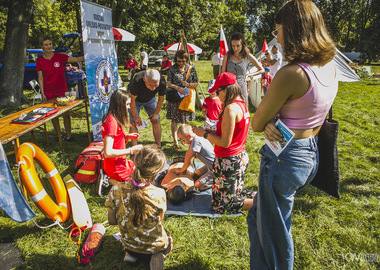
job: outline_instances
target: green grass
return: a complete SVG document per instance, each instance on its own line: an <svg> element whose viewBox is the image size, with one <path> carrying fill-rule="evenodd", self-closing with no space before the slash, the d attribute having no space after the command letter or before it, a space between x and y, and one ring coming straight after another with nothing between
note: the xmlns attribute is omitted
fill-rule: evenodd
<svg viewBox="0 0 380 270"><path fill-rule="evenodd" d="M337 200L310 186L304 189L295 200L292 231L295 244L295 269L380 269L380 188L379 184L380 166L380 138L379 134L380 96L380 80L368 80L355 83L340 83L339 92L334 104L334 117L340 124L338 143L341 181L341 199ZM166 269L249 269L249 242L245 217L212 219L187 216L185 217L165 217L164 226L174 239L174 249L165 262ZM41 230L35 227L32 222L17 224L0 211L0 242L14 241L21 252L24 264L18 269L82 269L78 264L75 257L77 246L68 241L68 232L57 227ZM46 145L43 134L36 132L36 142L48 155L56 165L62 176L73 172L77 156L88 144L85 123L73 116L73 131L76 141L71 143L65 142L61 149L54 140L55 135L51 124L48 124L51 146ZM102 249L92 260L89 269L144 269L144 265L135 265L124 263L121 244L115 241L112 235L119 231L115 225L107 229ZM263 143L263 136L249 131L249 136L246 146L250 161L246 177L245 186L256 190L260 158L258 152ZM95 185L80 184L88 201L94 223L106 221L104 202L105 198L100 198L95 195ZM186 150L183 145L178 153L173 150L170 129L170 123L165 117L165 111L161 111L163 131L163 150L169 159L179 155L184 155ZM212 79L212 69L209 61L194 62L205 93L208 80ZM142 130L140 143L146 144L154 142L151 127ZM39 224L46 225L51 223L31 202L30 204L38 215L36 220ZM202 117L199 111L193 125L202 125ZM9 108L1 108L0 115L8 114L15 109ZM24 135L20 141L30 141L29 135ZM373 71L379 70L379 66L373 66ZM71 225L71 219L63 224ZM17 171L13 171L17 180ZM45 186L49 186L44 178ZM4 147L10 149L10 144Z"/></svg>

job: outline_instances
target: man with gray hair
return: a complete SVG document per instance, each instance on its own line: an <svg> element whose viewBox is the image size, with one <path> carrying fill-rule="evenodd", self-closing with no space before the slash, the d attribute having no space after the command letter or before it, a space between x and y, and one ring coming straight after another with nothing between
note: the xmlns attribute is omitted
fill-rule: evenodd
<svg viewBox="0 0 380 270"><path fill-rule="evenodd" d="M129 114L131 126L130 133L137 133L139 127L143 127L143 122L140 117L140 108L143 107L147 113L151 122L156 145L160 148L161 146L161 129L159 113L163 104L166 93L166 82L157 70L153 69L148 70L137 73L130 82L128 86L128 91L130 94L130 105ZM136 145L138 140L133 140L131 145ZM156 99L156 95L158 92L158 102Z"/></svg>

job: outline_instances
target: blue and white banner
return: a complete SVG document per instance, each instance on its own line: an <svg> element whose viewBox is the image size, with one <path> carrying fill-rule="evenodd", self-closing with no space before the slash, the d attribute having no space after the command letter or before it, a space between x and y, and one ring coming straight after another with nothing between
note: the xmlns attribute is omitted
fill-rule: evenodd
<svg viewBox="0 0 380 270"><path fill-rule="evenodd" d="M88 92L94 141L102 140L101 131L101 125L102 117L108 109L111 94L117 89L118 81L118 65L112 26L112 10L108 8L88 1L82 0L81 2L82 34L85 62Z"/></svg>

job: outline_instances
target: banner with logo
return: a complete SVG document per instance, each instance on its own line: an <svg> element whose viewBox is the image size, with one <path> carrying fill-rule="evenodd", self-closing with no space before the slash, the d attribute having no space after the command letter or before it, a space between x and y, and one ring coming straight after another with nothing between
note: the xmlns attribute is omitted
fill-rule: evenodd
<svg viewBox="0 0 380 270"><path fill-rule="evenodd" d="M108 8L88 1L82 0L81 5L82 29L82 34L85 62L90 109L94 141L102 140L101 131L101 125L102 117L108 109L111 94L117 89L118 81L118 65L113 33L112 20L112 10Z"/></svg>

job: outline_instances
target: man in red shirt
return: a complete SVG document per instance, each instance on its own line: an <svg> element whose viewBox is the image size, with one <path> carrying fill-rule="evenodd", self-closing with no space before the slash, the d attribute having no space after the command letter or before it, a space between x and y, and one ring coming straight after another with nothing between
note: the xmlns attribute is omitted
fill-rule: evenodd
<svg viewBox="0 0 380 270"><path fill-rule="evenodd" d="M64 65L66 62L71 63L76 62L80 62L84 61L84 57L69 57L68 55L61 53L54 53L51 38L45 35L41 40L41 44L43 51L43 56L39 57L36 62L36 69L38 76L38 82L41 90L42 102L56 97L60 97L65 96L65 92L67 91L67 87L64 70ZM71 121L69 112L63 114L64 123L66 134L64 138L67 142L71 140ZM54 118L52 121L55 130L57 131L59 128L59 122L58 118Z"/></svg>

